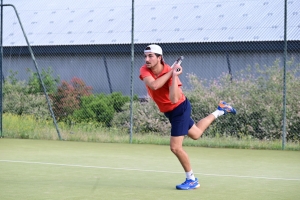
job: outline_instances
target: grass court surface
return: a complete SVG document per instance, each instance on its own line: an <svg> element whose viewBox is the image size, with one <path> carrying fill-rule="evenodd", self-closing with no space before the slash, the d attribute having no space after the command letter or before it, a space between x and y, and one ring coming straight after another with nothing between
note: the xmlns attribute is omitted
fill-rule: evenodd
<svg viewBox="0 0 300 200"><path fill-rule="evenodd" d="M190 200L203 199L221 200L230 199L258 199L287 200L300 199L300 152L294 151L220 149L193 147L184 147L190 157L193 169L201 185L199 189L188 191L180 191L175 189L175 185L184 181L185 175L177 159L171 152L168 146L152 145L97 143L58 141L32 140L9 139L4 138L0 140L0 200L83 200L98 199L145 200L186 199Z"/></svg>

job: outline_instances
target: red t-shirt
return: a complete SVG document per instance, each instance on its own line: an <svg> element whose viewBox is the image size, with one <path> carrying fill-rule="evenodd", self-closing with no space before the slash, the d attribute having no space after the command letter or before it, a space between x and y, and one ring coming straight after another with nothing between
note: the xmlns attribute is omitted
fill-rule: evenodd
<svg viewBox="0 0 300 200"><path fill-rule="evenodd" d="M180 90L181 94L181 98L178 102L174 104L170 101L169 96L169 87L171 86L172 82L172 76L162 87L156 90L152 90L151 88L146 85L147 90L149 95L154 101L157 105L160 111L163 112L168 112L173 110L180 104L184 101L185 101L185 97L181 89L182 84L178 78L178 86ZM156 77L151 70L145 65L143 65L140 69L140 75L139 77L142 81L146 76L151 76L155 79L156 79L162 76L171 70L172 70L170 66L166 64L164 64L164 66L163 70L160 75Z"/></svg>

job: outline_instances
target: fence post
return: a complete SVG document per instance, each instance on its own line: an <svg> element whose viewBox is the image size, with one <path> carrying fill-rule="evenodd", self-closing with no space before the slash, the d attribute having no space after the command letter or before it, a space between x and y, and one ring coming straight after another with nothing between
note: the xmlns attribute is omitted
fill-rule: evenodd
<svg viewBox="0 0 300 200"><path fill-rule="evenodd" d="M2 76L3 76L2 72L3 56L3 0L1 0L1 16L0 38L0 70L0 77L1 81L0 90L0 138L4 137L3 136L2 129L3 123L2 119L3 115L3 107L2 109L3 103L3 98L2 93L3 95L3 90L2 85L3 87L3 81Z"/></svg>
<svg viewBox="0 0 300 200"><path fill-rule="evenodd" d="M284 54L283 59L284 63L283 76L283 118L282 143L282 147L283 151L285 149L286 141L286 68L287 50L287 0L285 0L284 11Z"/></svg>
<svg viewBox="0 0 300 200"><path fill-rule="evenodd" d="M131 85L131 93L130 110L130 143L132 143L132 139L133 121L133 80L134 62L134 0L132 0L132 19L131 36Z"/></svg>

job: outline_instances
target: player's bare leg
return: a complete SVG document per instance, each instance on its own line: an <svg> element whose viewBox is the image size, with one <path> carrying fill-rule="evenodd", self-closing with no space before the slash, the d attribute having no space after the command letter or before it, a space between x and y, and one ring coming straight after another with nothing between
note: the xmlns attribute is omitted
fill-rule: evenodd
<svg viewBox="0 0 300 200"><path fill-rule="evenodd" d="M215 119L220 116L225 115L228 113L235 114L236 114L236 110L231 106L225 102L221 100L216 111L206 117L202 119L195 125L195 124L189 129L188 134L189 137L195 140L199 139L204 132Z"/></svg>
<svg viewBox="0 0 300 200"><path fill-rule="evenodd" d="M200 187L200 185L197 178L195 178L193 173L188 155L183 149L182 147L182 143L184 138L184 136L180 136L176 137L171 136L170 143L171 150L176 156L180 162L186 174L186 179L183 183L176 185L176 189L182 190L186 190L195 189Z"/></svg>
<svg viewBox="0 0 300 200"><path fill-rule="evenodd" d="M186 173L187 172L191 171L191 166L190 161L188 155L184 150L182 146L183 141L184 137L185 136L175 136L177 137L171 136L170 141L170 148L171 150L176 156L180 162Z"/></svg>
<svg viewBox="0 0 300 200"><path fill-rule="evenodd" d="M214 115L212 114L211 114L206 117L202 119L195 125L194 125L189 129L188 134L189 137L195 140L199 139L204 132L215 119L216 119Z"/></svg>

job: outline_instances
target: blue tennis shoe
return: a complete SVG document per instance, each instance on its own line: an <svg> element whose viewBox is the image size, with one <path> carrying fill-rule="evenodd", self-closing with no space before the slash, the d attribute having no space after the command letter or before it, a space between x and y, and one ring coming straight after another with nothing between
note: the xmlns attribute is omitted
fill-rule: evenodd
<svg viewBox="0 0 300 200"><path fill-rule="evenodd" d="M181 190L189 190L196 189L200 187L200 185L197 178L195 180L187 179L182 184L176 185L176 189Z"/></svg>
<svg viewBox="0 0 300 200"><path fill-rule="evenodd" d="M224 111L224 115L226 115L228 113L234 114L235 115L236 114L236 110L231 106L224 101L220 101L220 102L217 109L220 110Z"/></svg>

